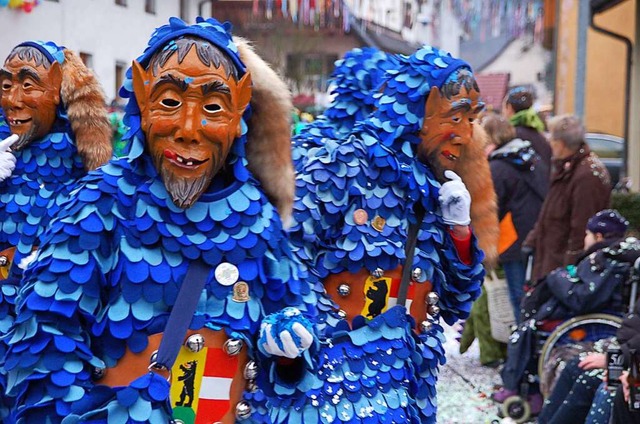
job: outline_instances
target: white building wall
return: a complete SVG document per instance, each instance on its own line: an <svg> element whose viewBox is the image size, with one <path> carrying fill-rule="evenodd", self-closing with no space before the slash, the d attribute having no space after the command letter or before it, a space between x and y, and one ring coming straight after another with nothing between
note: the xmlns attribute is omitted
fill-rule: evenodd
<svg viewBox="0 0 640 424"><path fill-rule="evenodd" d="M116 94L116 81L115 70L116 62L123 62L128 67L133 59L142 53L153 30L168 21L170 16L180 16L180 0L156 0L156 14L145 13L145 0L127 0L127 7L116 5L114 0L62 0L58 2L43 0L30 14L5 8L0 8L0 64L15 45L27 40L50 40L77 52L92 54L92 68L102 84L108 99L113 99ZM198 0L189 0L188 11L193 22L197 9Z"/></svg>
<svg viewBox="0 0 640 424"><path fill-rule="evenodd" d="M435 8L433 2L419 2L415 0L345 0L352 14L359 19L364 19L395 32L400 33L403 39L412 43L432 45L449 52L455 56L459 55L460 38L462 31L460 24L452 12L442 1L439 8ZM406 3L411 3L411 20L413 24L411 28L405 26L407 20Z"/></svg>

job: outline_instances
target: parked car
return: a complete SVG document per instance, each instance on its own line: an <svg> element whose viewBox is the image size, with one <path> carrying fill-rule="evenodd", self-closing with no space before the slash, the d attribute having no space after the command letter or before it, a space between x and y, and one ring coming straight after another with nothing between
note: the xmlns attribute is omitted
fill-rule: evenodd
<svg viewBox="0 0 640 424"><path fill-rule="evenodd" d="M597 154L610 173L612 183L612 187L614 187L618 184L620 176L620 170L622 165L623 157L624 139L620 137L608 134L596 133L587 133L585 137L587 143L592 151Z"/></svg>

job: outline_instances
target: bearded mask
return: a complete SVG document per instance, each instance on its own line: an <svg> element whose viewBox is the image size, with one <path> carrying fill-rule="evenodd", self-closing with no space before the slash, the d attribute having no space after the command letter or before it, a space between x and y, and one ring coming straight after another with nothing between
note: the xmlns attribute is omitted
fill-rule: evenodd
<svg viewBox="0 0 640 424"><path fill-rule="evenodd" d="M191 207L209 186L213 178L222 170L235 139L241 135L241 119L251 97L251 77L248 72L238 81L231 70L231 61L220 61L213 58L202 59L202 53L210 54L215 47L203 40L197 39L180 39L175 41L178 47L168 54L163 50L164 58L159 61L151 60L148 71L137 62L133 63L133 87L141 114L141 127L146 136L147 148L174 204L183 209Z"/></svg>

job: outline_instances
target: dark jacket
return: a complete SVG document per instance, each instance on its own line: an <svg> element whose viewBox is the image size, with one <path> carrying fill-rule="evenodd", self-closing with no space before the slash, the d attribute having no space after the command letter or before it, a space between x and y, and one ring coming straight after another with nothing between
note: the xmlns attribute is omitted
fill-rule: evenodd
<svg viewBox="0 0 640 424"><path fill-rule="evenodd" d="M628 280L632 264L620 260L620 246L624 243L619 240L607 240L595 244L586 252L576 264L558 268L542 279L537 282L533 289L528 291L522 302L522 315L521 320L533 319L537 321L544 320L566 319L580 315L598 312L606 312L616 314L621 314L623 309L622 286L624 282Z"/></svg>
<svg viewBox="0 0 640 424"><path fill-rule="evenodd" d="M535 256L533 275L534 280L541 278L556 268L572 264L582 252L586 225L589 218L599 211L608 208L610 203L610 178L607 170L595 154L590 151L588 145L584 144L575 154L566 159L554 160L550 186L535 227L528 236L524 244L533 247Z"/></svg>
<svg viewBox="0 0 640 424"><path fill-rule="evenodd" d="M501 374L505 388L514 390L518 388L527 367L532 366L530 361L536 347L536 322L545 319L565 319L584 314L598 312L618 313L622 310L623 296L622 285L629 279L632 263L625 260L625 251L639 249L637 241L633 243L623 241L608 245L604 243L593 247L583 259L575 266L557 269L544 279L540 281L532 293L540 293L540 289L547 290L547 296L539 308L529 308L529 313L523 312L525 317L511 336L507 354L507 360ZM628 329L628 338L633 337L640 329ZM524 310L531 295L529 293L523 300ZM621 345L626 342L618 330ZM633 325L640 326L640 319ZM640 337L633 342L640 343Z"/></svg>
<svg viewBox="0 0 640 424"><path fill-rule="evenodd" d="M549 171L551 168L551 162L552 152L550 144L544 134L532 128L524 126L516 126L516 137L521 139L530 141L533 148L540 156L543 162Z"/></svg>
<svg viewBox="0 0 640 424"><path fill-rule="evenodd" d="M489 157L490 167L498 202L499 212L499 220L503 219L507 213L511 212L514 226L518 236L518 240L500 255L500 260L504 262L522 259L521 250L522 243L534 226L548 189L548 167L541 161L540 157L531 146L530 142L517 138L493 151Z"/></svg>

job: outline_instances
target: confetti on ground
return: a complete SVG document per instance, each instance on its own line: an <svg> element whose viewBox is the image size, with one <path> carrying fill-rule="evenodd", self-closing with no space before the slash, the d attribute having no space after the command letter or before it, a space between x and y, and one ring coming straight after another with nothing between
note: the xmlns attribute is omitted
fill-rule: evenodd
<svg viewBox="0 0 640 424"><path fill-rule="evenodd" d="M479 350L477 340L463 356L459 352L459 344L455 337L459 335L455 328L444 324L446 340L444 346L448 362L441 368L438 386L438 424L505 424L513 421L509 419L502 419L498 417L498 404L491 400L490 396L496 386L502 382L498 370L481 366L479 360Z"/></svg>

